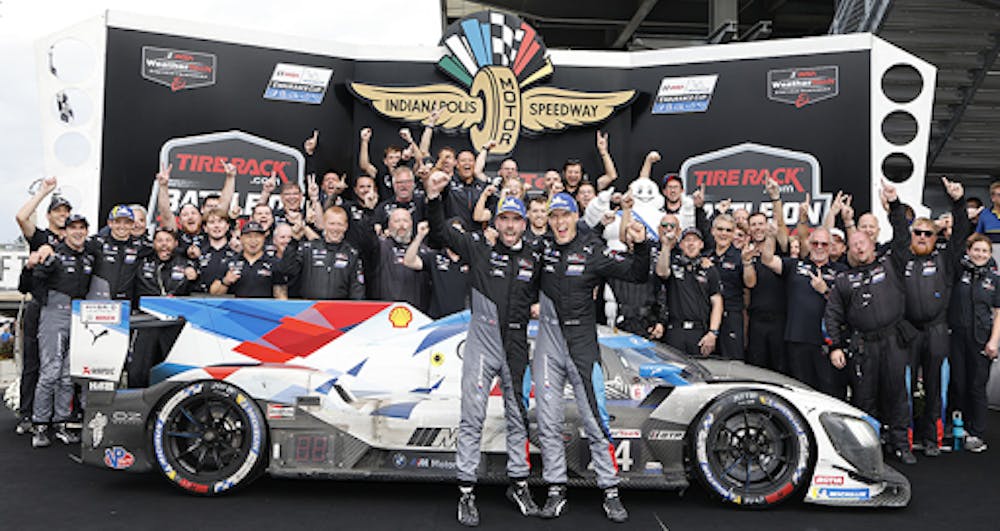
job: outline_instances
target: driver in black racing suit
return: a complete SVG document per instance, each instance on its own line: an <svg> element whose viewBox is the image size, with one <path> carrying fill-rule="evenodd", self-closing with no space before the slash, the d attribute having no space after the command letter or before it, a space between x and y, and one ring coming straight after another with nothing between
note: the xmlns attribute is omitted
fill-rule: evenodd
<svg viewBox="0 0 1000 531"><path fill-rule="evenodd" d="M604 508L609 519L616 522L626 522L628 515L618 496L618 478L607 414L603 407L604 390L597 338L594 293L595 287L608 278L619 278L630 282L643 283L648 279L650 253L642 223L634 222L628 227L627 239L634 244L633 255L611 251L595 233L578 231L578 205L568 193L557 193L549 202L549 221L554 238L543 240L539 329L532 365L543 463L543 478L549 486L547 500L539 515L545 518L557 518L566 508L566 468L564 431L565 383L571 384L583 429L589 442L592 463L598 487L604 489Z"/></svg>
<svg viewBox="0 0 1000 531"><path fill-rule="evenodd" d="M511 196L499 206L494 223L499 234L492 245L480 232L465 232L446 223L441 192L448 186L449 176L442 172L435 172L427 182L427 207L431 243L452 249L470 264L471 317L462 368L462 398L456 457L457 476L461 493L458 509L458 521L464 525L475 526L480 522L473 492L479 466L482 430L493 379L499 375L505 409L508 476L512 482L506 494L525 516L537 514L538 510L526 482L529 472L527 403L523 392L528 359L527 329L531 306L537 300L539 260L535 250L522 240L526 214L523 202Z"/></svg>

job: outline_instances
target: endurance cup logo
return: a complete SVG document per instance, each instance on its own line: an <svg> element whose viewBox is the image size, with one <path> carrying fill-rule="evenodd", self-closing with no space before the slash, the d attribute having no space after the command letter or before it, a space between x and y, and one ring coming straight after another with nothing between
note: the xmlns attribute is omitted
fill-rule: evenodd
<svg viewBox="0 0 1000 531"><path fill-rule="evenodd" d="M453 23L445 32L440 43L451 52L438 62L438 68L461 85L438 84L415 87L384 87L351 82L350 87L357 97L366 101L382 116L414 122L425 120L437 104L444 111L437 124L446 129L469 131L473 145L481 146L494 139L498 144L492 153L502 155L512 152L522 131L527 134L558 130L600 122L635 98L635 90L601 93L591 93L550 87L526 88L553 74L553 68L544 44L533 28L516 16L492 11L483 11Z"/></svg>

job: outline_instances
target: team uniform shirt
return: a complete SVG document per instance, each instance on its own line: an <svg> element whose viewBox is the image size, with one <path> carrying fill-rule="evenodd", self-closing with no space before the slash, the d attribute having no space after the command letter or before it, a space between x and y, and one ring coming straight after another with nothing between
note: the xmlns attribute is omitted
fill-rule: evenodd
<svg viewBox="0 0 1000 531"><path fill-rule="evenodd" d="M469 307L469 264L460 258L457 262L452 260L445 251L420 254L423 269L430 274L431 282L431 294L429 308L429 316L435 319L464 310Z"/></svg>
<svg viewBox="0 0 1000 531"><path fill-rule="evenodd" d="M823 318L827 302L826 296L816 291L811 284L811 274L820 274L831 289L838 273L847 270L841 263L829 262L819 267L812 260L786 257L782 259L782 273L785 283L787 307L795 309L787 314L785 334L785 341L818 345L824 344Z"/></svg>
<svg viewBox="0 0 1000 531"><path fill-rule="evenodd" d="M452 176L447 192L445 210L447 217L452 218L458 218L466 229L471 229L479 225L473 219L474 210L480 196L489 183L476 178L473 174L471 181L466 184L457 173Z"/></svg>
<svg viewBox="0 0 1000 531"><path fill-rule="evenodd" d="M977 343L982 345L989 339L992 329L993 309L1000 308L1000 279L995 270L995 265L992 260L984 266L976 266L965 256L961 261L952 295L948 322L952 329L971 328Z"/></svg>
<svg viewBox="0 0 1000 531"><path fill-rule="evenodd" d="M199 277L193 291L201 293L208 293L210 287L215 280L221 280L228 269L228 262L234 258L237 254L228 244L228 240L221 248L215 248L208 244L205 245L197 262L197 268L199 271Z"/></svg>
<svg viewBox="0 0 1000 531"><path fill-rule="evenodd" d="M130 237L125 240L117 240L112 237L104 238L96 235L87 240L85 245L88 253L95 255L93 295L98 298L108 298L118 300L132 300L134 293L134 286L140 260L152 253L152 249L142 243L140 239Z"/></svg>
<svg viewBox="0 0 1000 531"><path fill-rule="evenodd" d="M229 287L227 293L240 297L249 298L268 298L273 297L273 287L279 285L285 285L286 281L281 273L279 262L277 258L264 254L251 264L242 253L233 257L227 264L227 269L240 272L240 278Z"/></svg>
<svg viewBox="0 0 1000 531"><path fill-rule="evenodd" d="M189 247L194 246L203 251L205 246L207 246L210 239L207 234L203 231L195 233L189 233L179 229L178 234L178 245L174 253L184 256L187 256Z"/></svg>
<svg viewBox="0 0 1000 531"><path fill-rule="evenodd" d="M188 267L196 269L195 263L184 258L173 255L166 261L160 260L158 256L152 255L141 260L136 280L136 297L146 296L189 295L198 284L197 280L192 281L187 278L185 271Z"/></svg>
<svg viewBox="0 0 1000 531"><path fill-rule="evenodd" d="M363 264L358 250L346 242L332 243L321 240L307 241L302 242L293 239L287 247L281 260L282 271L291 285L296 284L302 298L323 300L364 299L365 292Z"/></svg>
<svg viewBox="0 0 1000 531"><path fill-rule="evenodd" d="M709 253L709 258L717 269L721 283L721 291L724 302L724 309L728 312L742 312L744 305L744 289L742 256L740 250L730 245L722 255L716 254L714 250Z"/></svg>
<svg viewBox="0 0 1000 531"><path fill-rule="evenodd" d="M708 328L712 309L711 296L723 293L719 271L715 266L703 267L701 256L691 259L678 254L671 256L670 267L670 274L666 281L667 303L670 321L674 323L692 322Z"/></svg>
<svg viewBox="0 0 1000 531"><path fill-rule="evenodd" d="M418 223L426 218L426 207L424 197L415 195L410 201L403 202L398 201L394 198L381 202L374 210L374 223L380 224L383 228L387 227L389 218L392 211L401 208L410 212L414 226Z"/></svg>
<svg viewBox="0 0 1000 531"><path fill-rule="evenodd" d="M43 294L53 290L64 294L71 298L82 298L86 296L90 285L91 277L95 269L95 257L86 249L79 251L73 249L64 243L59 243L54 249L54 253L33 269L33 274L36 285L44 289Z"/></svg>

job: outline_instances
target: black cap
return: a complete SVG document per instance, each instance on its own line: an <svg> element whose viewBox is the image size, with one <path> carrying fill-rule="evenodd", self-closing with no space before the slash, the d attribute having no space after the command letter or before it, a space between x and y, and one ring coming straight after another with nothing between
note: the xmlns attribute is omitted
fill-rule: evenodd
<svg viewBox="0 0 1000 531"><path fill-rule="evenodd" d="M262 225L258 222L254 221L247 221L242 228L241 232L245 234L246 233L255 232L265 234L266 232Z"/></svg>
<svg viewBox="0 0 1000 531"><path fill-rule="evenodd" d="M79 214L71 214L67 219L65 223L66 228L73 223L81 222L87 227L89 227L89 223L83 215Z"/></svg>
<svg viewBox="0 0 1000 531"><path fill-rule="evenodd" d="M57 208L65 206L72 209L72 206L68 200L64 197L60 195L53 195L49 204L48 208L48 212L51 212Z"/></svg>
<svg viewBox="0 0 1000 531"><path fill-rule="evenodd" d="M682 241L687 235L692 234L696 235L700 239L704 240L702 232L698 228L694 227L688 227L683 230L681 234Z"/></svg>

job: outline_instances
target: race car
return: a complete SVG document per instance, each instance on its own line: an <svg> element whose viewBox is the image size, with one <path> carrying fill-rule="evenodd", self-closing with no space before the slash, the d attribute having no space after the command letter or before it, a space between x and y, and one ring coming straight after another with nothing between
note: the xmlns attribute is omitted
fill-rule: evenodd
<svg viewBox="0 0 1000 531"><path fill-rule="evenodd" d="M264 473L281 477L437 481L455 481L455 448L459 419L461 365L469 316L466 312L433 321L406 303L358 301L290 301L198 298L142 298L146 324L131 316L127 301L74 301L71 339L71 371L87 391L81 455L86 464L135 472L158 471L171 483L196 495L218 495L245 486ZM823 505L903 507L911 499L908 479L882 461L878 421L850 405L810 389L790 378L736 361L692 359L664 345L605 327L598 327L607 409L621 487L681 489L696 481L724 502L744 507L767 507L795 497ZM120 388L129 343L159 326L180 328L168 341L166 359L153 368L149 388ZM481 482L507 482L502 398L495 381L482 436ZM570 485L594 485L588 446L567 386L564 436ZM542 482L531 380L525 380L532 439L529 449L533 483Z"/></svg>

